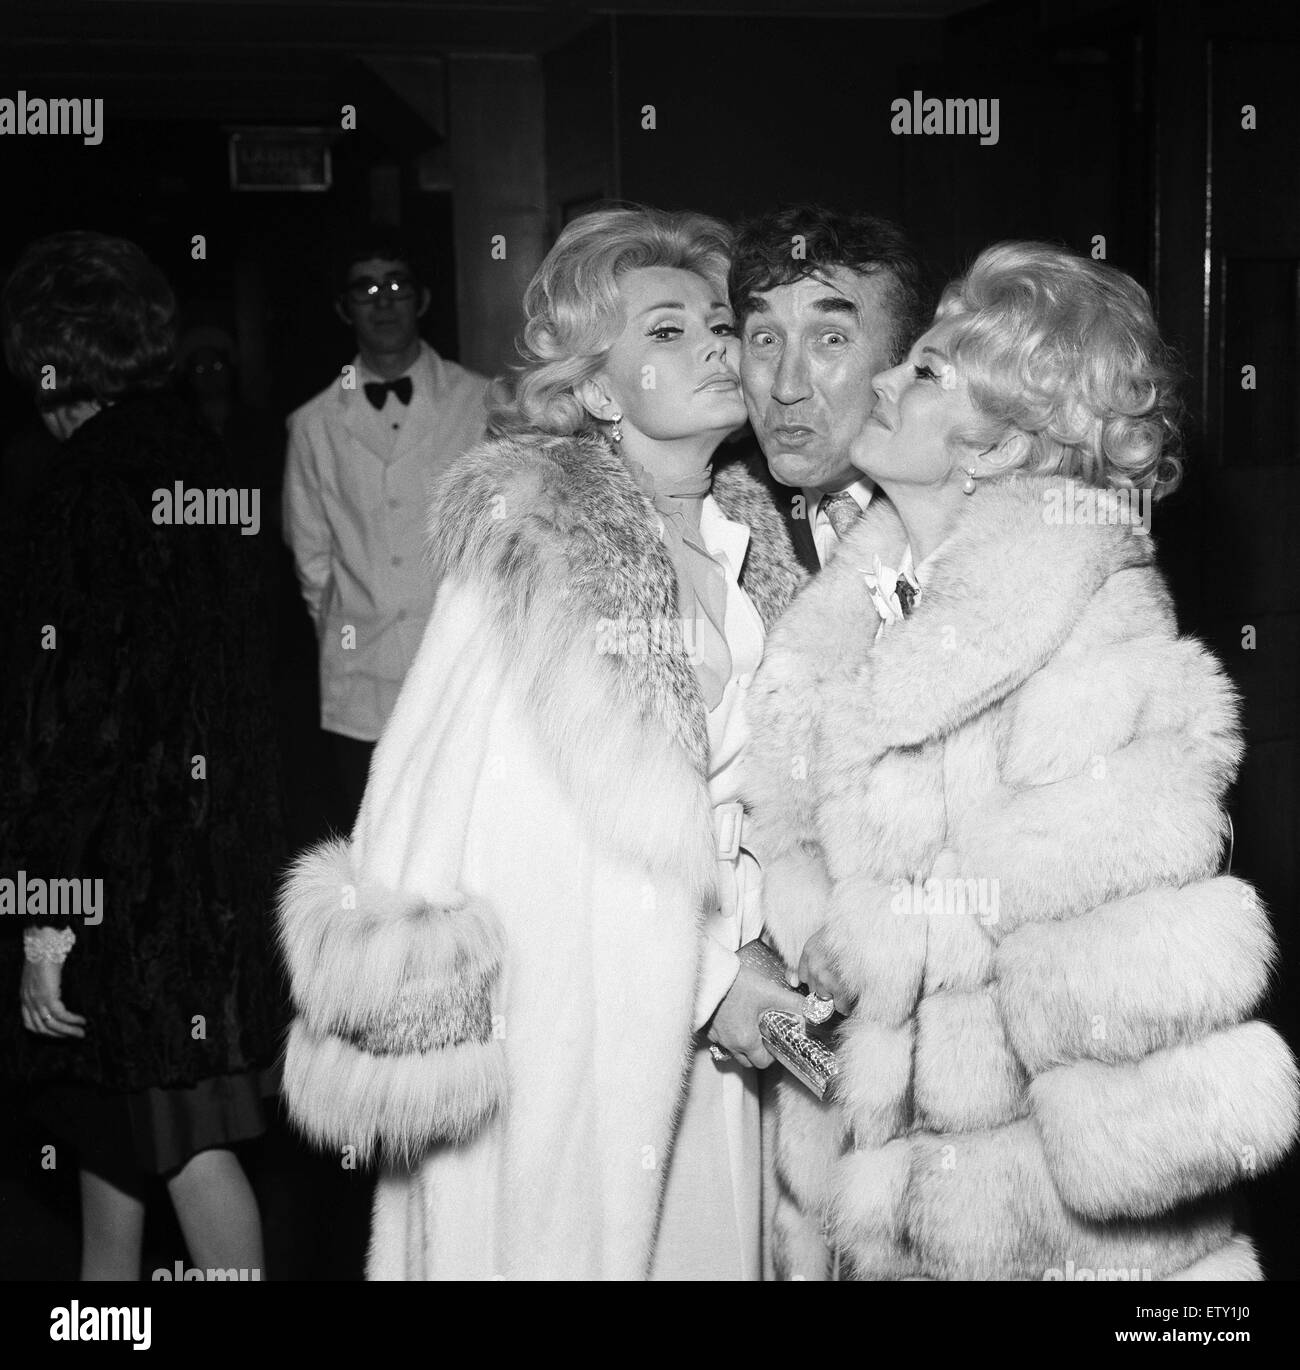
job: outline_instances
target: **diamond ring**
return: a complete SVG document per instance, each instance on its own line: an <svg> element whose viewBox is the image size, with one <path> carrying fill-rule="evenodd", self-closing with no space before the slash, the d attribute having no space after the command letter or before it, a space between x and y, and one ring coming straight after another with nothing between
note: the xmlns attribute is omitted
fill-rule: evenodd
<svg viewBox="0 0 1300 1370"><path fill-rule="evenodd" d="M824 998L816 994L809 994L806 999L803 1015L809 1024L816 1026L826 1022L835 1012L834 999Z"/></svg>

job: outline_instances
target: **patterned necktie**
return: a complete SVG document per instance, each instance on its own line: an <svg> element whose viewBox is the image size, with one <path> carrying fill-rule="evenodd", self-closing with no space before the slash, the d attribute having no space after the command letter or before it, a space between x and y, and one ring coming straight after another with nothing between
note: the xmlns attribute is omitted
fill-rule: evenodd
<svg viewBox="0 0 1300 1370"><path fill-rule="evenodd" d="M413 392L413 383L410 376L404 376L394 380L385 382L377 381L364 383L363 388L367 398L374 408L378 410L383 408L390 390L403 405L409 405Z"/></svg>
<svg viewBox="0 0 1300 1370"><path fill-rule="evenodd" d="M826 514L837 537L843 539L853 527L861 516L862 509L852 495L846 490L823 496L820 507Z"/></svg>

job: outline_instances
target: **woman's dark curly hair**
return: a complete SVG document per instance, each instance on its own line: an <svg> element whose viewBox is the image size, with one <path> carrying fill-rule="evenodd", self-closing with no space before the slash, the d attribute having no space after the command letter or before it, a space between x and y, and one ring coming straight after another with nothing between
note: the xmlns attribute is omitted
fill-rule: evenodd
<svg viewBox="0 0 1300 1370"><path fill-rule="evenodd" d="M29 245L5 284L0 301L0 321L6 362L16 377L30 388L40 409L49 410L88 399L111 401L136 391L158 389L169 381L175 350L176 299L164 275L134 242L89 231L70 231L46 237Z"/></svg>

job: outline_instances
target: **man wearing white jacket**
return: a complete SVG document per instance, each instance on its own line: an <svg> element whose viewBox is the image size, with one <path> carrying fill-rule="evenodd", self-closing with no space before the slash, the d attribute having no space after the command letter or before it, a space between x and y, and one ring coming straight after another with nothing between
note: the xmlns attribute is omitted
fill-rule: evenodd
<svg viewBox="0 0 1300 1370"><path fill-rule="evenodd" d="M430 489L437 474L485 434L487 379L444 359L418 336L418 322L429 306L429 291L421 284L411 253L392 230L375 229L344 257L335 310L354 329L359 353L332 383L289 417L282 526L319 639L321 726L328 736L349 821L355 816L366 782L371 754L419 645L437 588L421 565Z"/></svg>

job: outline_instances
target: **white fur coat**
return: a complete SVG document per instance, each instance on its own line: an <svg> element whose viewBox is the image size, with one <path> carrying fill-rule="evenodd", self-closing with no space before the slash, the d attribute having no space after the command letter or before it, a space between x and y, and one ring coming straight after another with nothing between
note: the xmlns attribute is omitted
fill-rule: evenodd
<svg viewBox="0 0 1300 1370"><path fill-rule="evenodd" d="M689 1054L703 915L715 897L716 847L705 780L706 714L687 657L663 649L658 630L677 621L676 582L648 500L598 438L491 440L457 460L436 497L429 544L441 587L423 642L377 750L351 843L328 845L300 859L282 895L281 928L297 1011L284 1072L290 1112L321 1145L383 1154L367 1273L377 1279L643 1278L649 1269L664 1178ZM774 623L801 579L778 514L760 485L734 469L716 476L713 495L725 513L751 528L741 582L766 623Z"/></svg>
<svg viewBox="0 0 1300 1370"><path fill-rule="evenodd" d="M793 966L809 936L820 931L858 1004L841 1029L839 1101L822 1105L796 1083L780 1081L776 1266L783 1277L825 1278L835 1249L844 1275L874 1279L1259 1278L1253 1249L1233 1223L1231 1189L1281 1158L1297 1131L1297 1069L1281 1038L1249 1015L1263 993L1274 949L1266 913L1244 880L1218 875L1225 825L1222 803L1241 753L1234 691L1208 650L1177 632L1170 599L1140 528L1050 522L1052 478L1024 477L981 486L933 563L915 614L881 633L863 579L876 554L897 567L906 541L893 508L875 503L821 575L802 592L771 636L750 696L753 739L747 773L755 846L764 859L767 932Z"/></svg>

